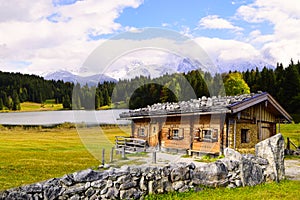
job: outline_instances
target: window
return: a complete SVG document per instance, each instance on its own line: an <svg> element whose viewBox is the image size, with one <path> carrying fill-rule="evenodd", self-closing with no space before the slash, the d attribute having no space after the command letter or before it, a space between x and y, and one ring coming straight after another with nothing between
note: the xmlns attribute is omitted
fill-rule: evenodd
<svg viewBox="0 0 300 200"><path fill-rule="evenodd" d="M174 129L173 132L173 138L178 138L179 136L179 130L178 129Z"/></svg>
<svg viewBox="0 0 300 200"><path fill-rule="evenodd" d="M210 130L203 130L203 138L210 139L212 138L212 131Z"/></svg>
<svg viewBox="0 0 300 200"><path fill-rule="evenodd" d="M169 129L168 138L169 139L180 140L184 138L184 136L183 129L179 129L177 128L175 129Z"/></svg>
<svg viewBox="0 0 300 200"><path fill-rule="evenodd" d="M146 131L145 128L139 128L138 131L138 136L143 137L147 136L146 135Z"/></svg>
<svg viewBox="0 0 300 200"><path fill-rule="evenodd" d="M203 130L202 131L202 136L204 141L207 141L214 142L218 140L218 130L216 129L205 129Z"/></svg>
<svg viewBox="0 0 300 200"><path fill-rule="evenodd" d="M250 136L249 138L250 133L249 135L249 129L241 129L241 143L249 143L250 141Z"/></svg>
<svg viewBox="0 0 300 200"><path fill-rule="evenodd" d="M157 132L156 131L156 127L154 125L153 127L153 133Z"/></svg>

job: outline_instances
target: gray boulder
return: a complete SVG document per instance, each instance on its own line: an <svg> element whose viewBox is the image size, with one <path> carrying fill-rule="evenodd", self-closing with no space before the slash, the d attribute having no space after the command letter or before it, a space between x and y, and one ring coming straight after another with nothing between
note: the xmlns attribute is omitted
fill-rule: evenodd
<svg viewBox="0 0 300 200"><path fill-rule="evenodd" d="M216 162L207 164L202 166L196 167L195 171L194 169L193 179L192 179L194 184L197 185L201 184L202 185L206 185L215 187L218 186L226 186L228 183L228 171L225 165L220 161L216 161Z"/></svg>
<svg viewBox="0 0 300 200"><path fill-rule="evenodd" d="M83 171L76 172L72 174L73 176L74 181L77 182L82 182L93 181L98 180L103 178L103 174L101 172L97 172L90 169L85 169L87 170L81 170Z"/></svg>
<svg viewBox="0 0 300 200"><path fill-rule="evenodd" d="M255 145L256 156L263 158L267 160L268 160L269 165L267 165L265 173L267 182L268 181L277 181L277 182L285 178L284 157L284 139L282 135L281 134L277 134L277 135L271 137L267 139L262 141L259 143Z"/></svg>
<svg viewBox="0 0 300 200"><path fill-rule="evenodd" d="M262 167L256 164L255 164L250 160L246 158L242 158L240 166L241 176L242 185L245 186L252 186L263 183L264 181L264 177Z"/></svg>
<svg viewBox="0 0 300 200"><path fill-rule="evenodd" d="M243 157L242 154L241 154L233 149L229 148L225 148L224 150L224 154L225 158L230 159L228 160L240 161L242 158Z"/></svg>

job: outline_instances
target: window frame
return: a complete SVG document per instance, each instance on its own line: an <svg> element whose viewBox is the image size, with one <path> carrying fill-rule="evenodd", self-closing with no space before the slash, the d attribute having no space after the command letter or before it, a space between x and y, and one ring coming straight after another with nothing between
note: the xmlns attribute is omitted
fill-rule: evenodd
<svg viewBox="0 0 300 200"><path fill-rule="evenodd" d="M250 143L250 129L246 129L242 128L241 131L241 142L242 144L246 144Z"/></svg>
<svg viewBox="0 0 300 200"><path fill-rule="evenodd" d="M182 128L173 128L169 129L169 130L167 138L170 140L180 140L184 139L184 129Z"/></svg>
<svg viewBox="0 0 300 200"><path fill-rule="evenodd" d="M206 129L202 129L202 140L206 142L217 142L218 140L218 129L210 128L204 128Z"/></svg>
<svg viewBox="0 0 300 200"><path fill-rule="evenodd" d="M172 132L173 138L179 138L179 129L173 129Z"/></svg>
<svg viewBox="0 0 300 200"><path fill-rule="evenodd" d="M147 137L146 131L146 127L142 127L138 128L138 137Z"/></svg>

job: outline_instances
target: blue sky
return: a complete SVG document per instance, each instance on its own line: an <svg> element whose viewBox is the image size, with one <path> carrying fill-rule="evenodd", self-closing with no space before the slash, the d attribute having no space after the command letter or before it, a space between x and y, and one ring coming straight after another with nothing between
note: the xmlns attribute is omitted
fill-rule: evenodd
<svg viewBox="0 0 300 200"><path fill-rule="evenodd" d="M18 71L24 73L42 74L61 69L77 72L91 52L105 41L126 31L134 31L139 28L152 27L171 29L191 38L201 46L215 63L236 63L242 61L260 62L274 65L278 62L283 62L286 66L292 58L297 61L300 56L300 2L296 0L211 0L207 1L191 0L184 1L178 0L119 0L111 1L83 0L79 1L73 0L40 0L34 1L0 0L0 71Z"/></svg>

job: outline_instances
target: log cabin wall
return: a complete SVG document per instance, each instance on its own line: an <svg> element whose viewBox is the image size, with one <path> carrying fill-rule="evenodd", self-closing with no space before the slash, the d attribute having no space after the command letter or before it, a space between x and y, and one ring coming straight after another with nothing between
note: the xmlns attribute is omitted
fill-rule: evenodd
<svg viewBox="0 0 300 200"><path fill-rule="evenodd" d="M176 117L170 117L166 118L166 121L162 124L161 137L161 145L162 149L179 149L183 150L190 149L191 142L192 138L191 131L191 116L180 117L178 116Z"/></svg>
<svg viewBox="0 0 300 200"><path fill-rule="evenodd" d="M164 149L176 149L189 150L187 149L201 150L200 147L201 146L202 151L214 149L214 151L220 151L220 142L225 136L226 125L220 115L195 115L197 116L192 115L188 116L179 117L181 116L163 118L143 119L135 119L133 125L132 133L132 137L146 140L151 148L160 145ZM203 136L205 130L213 130L214 137L215 138L211 140L207 138L204 139L204 134ZM202 145L196 143L205 143L205 150ZM159 139L161 139L161 144L159 140Z"/></svg>
<svg viewBox="0 0 300 200"><path fill-rule="evenodd" d="M255 145L259 142L276 134L276 119L275 115L270 112L270 109L265 102L254 106L244 110L231 117L229 121L228 137L229 147L237 150L243 153L253 153Z"/></svg>
<svg viewBox="0 0 300 200"><path fill-rule="evenodd" d="M145 118L143 119L135 119L133 120L132 133L131 137L136 138L142 139L146 140L149 145L149 141L150 125L150 119Z"/></svg>
<svg viewBox="0 0 300 200"><path fill-rule="evenodd" d="M192 150L202 152L207 152L214 153L221 152L223 151L224 139L226 136L226 126L225 119L226 115L224 114L216 114L212 115L202 115L194 119L194 129ZM205 131L212 131L212 135L213 137L211 139L206 137L205 136Z"/></svg>

